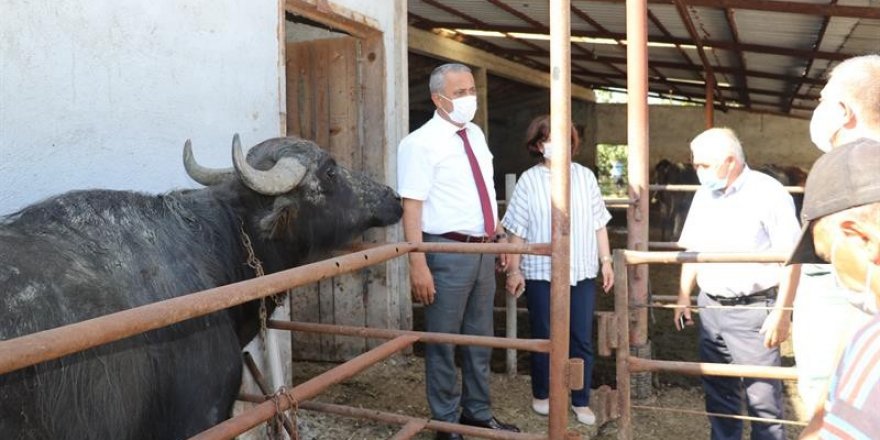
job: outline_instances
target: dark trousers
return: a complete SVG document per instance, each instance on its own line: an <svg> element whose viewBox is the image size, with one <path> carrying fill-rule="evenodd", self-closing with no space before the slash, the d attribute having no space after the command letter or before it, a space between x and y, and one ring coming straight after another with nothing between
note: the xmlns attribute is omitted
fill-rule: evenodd
<svg viewBox="0 0 880 440"><path fill-rule="evenodd" d="M768 349L763 346L764 335L758 333L770 310L742 307L720 309L710 308L701 309L699 349L701 362L779 366L781 362L779 348ZM748 407L748 416L781 419L783 415L782 383L778 380L703 376L702 381L706 396L706 412L740 415L744 404ZM711 440L741 440L743 424L738 420L710 416ZM751 440L781 440L785 438L783 425L753 422L751 426ZM716 306L720 304L708 297L704 291L698 297L698 306ZM754 306L772 306L776 300L769 299L750 304Z"/></svg>
<svg viewBox="0 0 880 440"><path fill-rule="evenodd" d="M570 330L569 353L570 357L583 359L584 363L584 389L572 391L572 405L580 407L589 405L589 394L591 386L592 371L594 364L594 350L592 340L592 330L595 301L595 279L588 278L571 287L570 302ZM535 280L527 280L525 289L532 338L547 339L550 334L550 282ZM549 355L545 353L531 353L531 380L533 397L537 399L546 399L549 395Z"/></svg>
<svg viewBox="0 0 880 440"><path fill-rule="evenodd" d="M427 331L434 332L489 336L494 335L493 320L493 303L496 286L494 268L495 254L472 254L430 253L425 256L432 275L436 290L434 303L425 308L425 326ZM463 416L476 420L487 420L492 417L489 394L489 383L491 348L476 346L460 346L462 377L461 389L457 388L457 371L455 365L455 346L451 344L427 344L425 349L426 383L427 398L433 419L450 422L458 422L460 405ZM438 236L425 234L422 238L427 242L453 242Z"/></svg>

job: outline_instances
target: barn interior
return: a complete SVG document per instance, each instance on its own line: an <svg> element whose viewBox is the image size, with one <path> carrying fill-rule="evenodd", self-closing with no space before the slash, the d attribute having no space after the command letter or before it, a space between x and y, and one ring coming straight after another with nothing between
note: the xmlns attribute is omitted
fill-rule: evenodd
<svg viewBox="0 0 880 440"><path fill-rule="evenodd" d="M533 164L521 145L527 123L536 115L549 113L550 9L546 0L397 0L390 8L370 0L280 0L281 80L281 132L316 140L342 164L385 182L394 182L396 141L428 120L433 110L427 89L428 76L435 66L452 60L472 67L480 92L480 108L475 122L484 129L495 160L496 187L502 196L508 175L517 175ZM649 0L647 6L649 110L649 168L663 160L689 163L688 141L709 126L729 126L740 135L750 164L809 168L820 154L809 139L809 120L828 72L843 59L879 50L880 44L880 6L876 0ZM609 197L626 197L626 188L609 183L611 161L622 161L626 170L628 135L627 94L627 2L620 0L571 0L572 120L581 135L582 147L573 160L594 169ZM383 329L420 329L419 308L410 302L405 257L298 288L284 312L292 320ZM357 334L297 333L271 331L281 340L266 344L292 348L294 361L344 362L353 359L383 342ZM406 376L399 387L394 375L378 377L380 392L367 383L354 382L351 392L331 395L341 403L366 406L389 389L411 395L420 377ZM353 249L404 241L398 228L367 232ZM616 247L626 247L626 204L615 207ZM676 274L652 267L651 278L655 292L670 294L674 283L654 279L658 273L673 279ZM288 363L274 376L308 381L311 366L297 372ZM682 345L681 335L651 334L658 346ZM611 383L615 365L604 359L604 377L596 383ZM616 434L591 431L590 437L614 438ZM546 421L529 421L534 430L546 429ZM501 384L520 390L527 386L513 380ZM340 2L360 13L341 13ZM390 404L402 398L400 394L387 397ZM368 17L375 9L386 15ZM612 309L609 296L602 307ZM175 144L174 161L180 154Z"/></svg>

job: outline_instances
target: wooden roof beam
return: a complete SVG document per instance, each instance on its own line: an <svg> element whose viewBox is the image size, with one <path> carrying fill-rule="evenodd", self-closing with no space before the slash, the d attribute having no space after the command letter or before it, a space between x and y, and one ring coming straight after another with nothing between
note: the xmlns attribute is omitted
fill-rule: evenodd
<svg viewBox="0 0 880 440"><path fill-rule="evenodd" d="M549 68L543 71L530 68L519 63L451 39L447 38L410 26L408 37L409 49L413 52L444 60L459 62L474 66L486 68L491 74L529 85L545 88L549 88L550 84ZM581 100L595 102L595 94L588 88L577 85L572 85L572 97Z"/></svg>
<svg viewBox="0 0 880 440"><path fill-rule="evenodd" d="M789 112L794 101L797 93L803 85L803 80L809 77L809 73L815 60L813 57L809 57L803 72L791 91L791 96L787 103L783 106L782 111L785 112ZM831 18L827 16L822 19L819 31L812 46L812 51L817 51L821 45L828 27ZM838 0L831 0L832 5L836 4Z"/></svg>
<svg viewBox="0 0 880 440"><path fill-rule="evenodd" d="M706 76L706 81L711 82L713 88L717 88L718 81L714 73L713 67L706 55L702 42L702 38L697 31L689 12L681 0L675 0L674 2L676 9L685 25L692 40L695 42L699 56L703 64ZM718 93L717 95L723 110L725 106L723 94ZM714 103L709 103L709 105L714 105Z"/></svg>
<svg viewBox="0 0 880 440"><path fill-rule="evenodd" d="M739 83L740 94L743 103L747 108L751 106L751 101L748 90L747 78L744 73L747 68L742 50L740 48L740 40L733 10L729 8L725 8L725 15L736 49L736 53L739 64L739 69L736 69L736 76Z"/></svg>
<svg viewBox="0 0 880 440"><path fill-rule="evenodd" d="M702 67L692 64L688 64L664 61L649 61L649 65L658 68L666 68L684 70L692 70L698 72L702 72ZM743 73L748 76L790 82L799 80L800 76L791 76L751 70L744 70ZM572 55L572 60L583 61L605 61L625 65L627 61L624 57L611 57L603 56L595 57ZM548 55L542 51L512 50L508 52L514 55L525 57L540 57ZM730 74L736 74L738 69L721 66L713 66L713 70L717 73ZM826 83L823 79L803 78L804 84L819 85L823 85Z"/></svg>
<svg viewBox="0 0 880 440"><path fill-rule="evenodd" d="M835 61L840 61L857 56L857 54L804 50L765 45L741 43L739 49L746 52L806 58L810 57ZM498 25L476 26L455 22L433 22L437 28L459 29L468 28L476 30L491 31L506 33L513 33L520 32L525 33L534 32L534 29L523 26L502 26ZM601 38L625 40L626 36L622 33L610 33L573 31L571 37ZM649 36L649 42L663 43L677 45L693 45L693 40L682 38L672 38L664 36ZM704 39L703 43L704 47L736 51L737 49L733 43L725 41Z"/></svg>
<svg viewBox="0 0 880 440"><path fill-rule="evenodd" d="M810 15L871 19L880 19L880 9L875 6L848 6L833 4L816 4L774 0L682 0L685 5L705 7L742 9L762 11ZM673 4L680 0L648 0L648 4ZM594 0L599 2L614 3L625 3L626 0Z"/></svg>

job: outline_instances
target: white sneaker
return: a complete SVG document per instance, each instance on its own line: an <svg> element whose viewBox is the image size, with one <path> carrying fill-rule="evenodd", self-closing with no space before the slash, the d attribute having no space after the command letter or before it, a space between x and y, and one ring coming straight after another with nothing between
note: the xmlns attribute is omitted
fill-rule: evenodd
<svg viewBox="0 0 880 440"><path fill-rule="evenodd" d="M576 415L579 422L583 424L591 426L595 424L596 418L592 410L588 407L579 407L571 406L572 409Z"/></svg>
<svg viewBox="0 0 880 440"><path fill-rule="evenodd" d="M532 403L532 407L533 411L540 415L544 415L545 416L549 414L549 399L534 399L533 397Z"/></svg>

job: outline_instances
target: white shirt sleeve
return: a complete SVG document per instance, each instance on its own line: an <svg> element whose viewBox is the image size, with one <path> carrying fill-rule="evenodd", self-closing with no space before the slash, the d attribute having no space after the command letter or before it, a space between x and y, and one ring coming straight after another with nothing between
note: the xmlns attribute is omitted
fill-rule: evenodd
<svg viewBox="0 0 880 440"><path fill-rule="evenodd" d="M417 141L411 138L405 138L401 143L398 149L398 192L402 198L406 198L423 201L427 199L429 193L433 183L434 170L429 157L423 149L418 145Z"/></svg>
<svg viewBox="0 0 880 440"><path fill-rule="evenodd" d="M594 219L593 226L594 230L597 231L605 227L612 217L605 205L598 183L594 174L589 169L585 168L587 187L590 199L592 202L592 218Z"/></svg>
<svg viewBox="0 0 880 440"><path fill-rule="evenodd" d="M529 223L528 213L530 197L526 188L525 173L517 182L503 218L502 223L503 227L515 235L522 238L527 238Z"/></svg>

